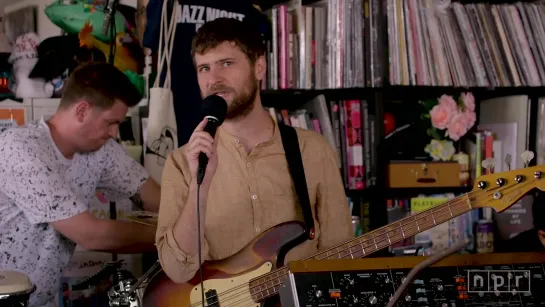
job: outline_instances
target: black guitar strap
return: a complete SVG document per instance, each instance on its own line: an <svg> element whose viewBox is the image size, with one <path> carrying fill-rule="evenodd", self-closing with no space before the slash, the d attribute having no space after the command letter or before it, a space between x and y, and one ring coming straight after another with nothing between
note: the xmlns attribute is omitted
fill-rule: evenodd
<svg viewBox="0 0 545 307"><path fill-rule="evenodd" d="M309 241L315 238L315 231L314 220L312 214L304 169L298 140L296 130L292 127L280 122L278 122L279 129L288 164L289 169L302 210L306 226L306 230Z"/></svg>

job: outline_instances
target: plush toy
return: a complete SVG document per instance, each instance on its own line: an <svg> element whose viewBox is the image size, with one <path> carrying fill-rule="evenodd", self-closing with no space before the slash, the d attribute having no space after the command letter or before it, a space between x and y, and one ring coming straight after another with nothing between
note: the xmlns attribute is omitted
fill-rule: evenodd
<svg viewBox="0 0 545 307"><path fill-rule="evenodd" d="M40 41L36 33L28 33L20 36L16 39L12 49L12 52L8 60L12 67L14 83L11 90L17 98L48 98L52 97L54 86L50 83L41 78L29 78L30 73L34 67L38 60L37 47Z"/></svg>
<svg viewBox="0 0 545 307"><path fill-rule="evenodd" d="M139 64L132 52L133 50L123 43L123 38L126 33L119 33L116 37L115 44L116 44L114 60L114 66L123 72L128 70L139 73ZM93 31L93 27L90 22L86 22L78 34L81 47L91 48L95 48L103 52L105 56L109 56L110 45L103 42L97 39L92 35Z"/></svg>

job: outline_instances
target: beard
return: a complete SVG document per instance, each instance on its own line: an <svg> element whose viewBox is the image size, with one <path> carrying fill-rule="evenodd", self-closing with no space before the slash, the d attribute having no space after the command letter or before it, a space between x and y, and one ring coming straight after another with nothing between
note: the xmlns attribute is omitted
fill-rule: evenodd
<svg viewBox="0 0 545 307"><path fill-rule="evenodd" d="M239 119L243 118L247 115L253 110L254 106L255 99L258 93L258 83L256 78L252 74L244 84L248 84L238 93L232 88L225 85L221 85L216 86L211 89L212 92L226 92L233 93L233 100L228 106L227 112L226 119Z"/></svg>
<svg viewBox="0 0 545 307"><path fill-rule="evenodd" d="M243 90L240 94L235 95L231 104L229 105L226 118L229 119L243 118L247 115L253 110L254 106L255 99L257 95L257 81L252 82L248 82L249 86Z"/></svg>

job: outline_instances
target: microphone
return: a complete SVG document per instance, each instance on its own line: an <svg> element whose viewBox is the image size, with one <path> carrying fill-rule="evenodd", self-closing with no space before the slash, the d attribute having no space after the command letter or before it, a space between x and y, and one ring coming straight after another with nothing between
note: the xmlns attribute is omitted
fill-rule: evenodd
<svg viewBox="0 0 545 307"><path fill-rule="evenodd" d="M203 130L204 131L209 133L214 138L218 127L222 124L227 114L227 104L225 100L221 97L216 95L212 95L207 97L203 100L202 111L204 118L208 119L207 123ZM208 162L208 158L205 153L201 152L198 158L199 162L197 174L197 184L200 185L203 181L206 169Z"/></svg>
<svg viewBox="0 0 545 307"><path fill-rule="evenodd" d="M115 6L117 1L118 3L118 0L107 0L107 3L105 4L104 11L104 21L102 29L102 35L104 36L108 35L108 31L110 26L111 19L116 17L115 16Z"/></svg>

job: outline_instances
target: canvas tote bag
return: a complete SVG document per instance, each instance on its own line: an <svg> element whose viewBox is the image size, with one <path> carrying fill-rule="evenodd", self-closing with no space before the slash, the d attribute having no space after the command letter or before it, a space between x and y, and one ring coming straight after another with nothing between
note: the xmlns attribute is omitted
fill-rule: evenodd
<svg viewBox="0 0 545 307"><path fill-rule="evenodd" d="M144 156L144 166L154 180L160 184L162 172L165 162L170 152L178 148L178 144L177 127L173 102L173 95L171 89L171 58L176 28L175 7L173 7L171 18L168 19L167 4L173 0L163 0L157 66L157 76L153 86L149 91L149 111L145 149ZM161 85L161 77L166 67L166 73L163 84Z"/></svg>

